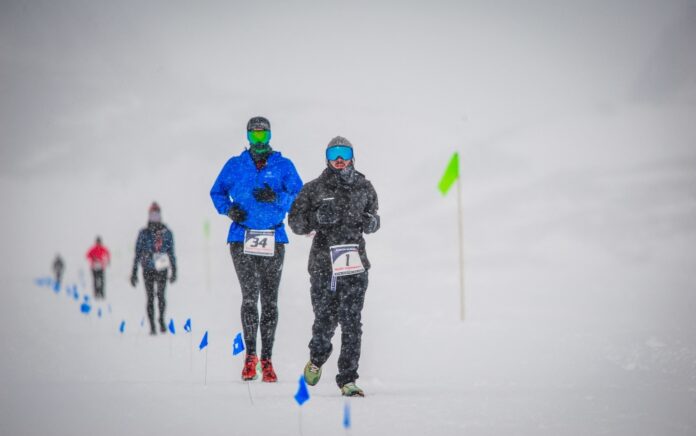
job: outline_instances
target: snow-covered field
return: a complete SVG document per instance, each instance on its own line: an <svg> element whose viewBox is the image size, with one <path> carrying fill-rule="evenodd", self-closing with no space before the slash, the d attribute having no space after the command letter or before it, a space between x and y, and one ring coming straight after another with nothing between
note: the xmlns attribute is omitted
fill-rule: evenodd
<svg viewBox="0 0 696 436"><path fill-rule="evenodd" d="M595 435L692 435L696 430L696 116L696 5L692 2L621 2L578 5L567 2L504 3L462 2L307 5L281 2L257 5L165 3L1 3L0 10L0 196L0 277L3 299L0 309L0 435L237 435L386 435ZM240 291L225 241L228 219L216 215L207 193L226 159L242 150L246 119L259 113L272 120L274 147L293 160L305 182L320 174L326 141L339 133L354 142L358 168L368 176L379 193L382 230L366 238L373 267L365 306L360 385L367 398L350 400L351 428L343 428L345 402L334 383L337 353L327 362L321 384L310 389L311 399L300 408L293 399L307 354L312 320L306 268L310 239L291 235L280 292L280 317L274 359L280 383L240 382L242 356L232 356L232 339L239 330ZM135 290L128 283L135 241L152 199L161 203L163 219L175 233L180 281L168 287L168 315L176 322L177 334L151 337L141 325L146 302L142 283ZM67 261L66 284L91 289L84 254L98 233L114 255L106 284L107 301L85 316L69 294L36 285L59 251ZM467 320L459 320L456 190L442 198L435 186L454 150L461 152ZM206 329L211 343L205 352L197 347ZM194 327L190 335L181 328L189 316Z"/></svg>

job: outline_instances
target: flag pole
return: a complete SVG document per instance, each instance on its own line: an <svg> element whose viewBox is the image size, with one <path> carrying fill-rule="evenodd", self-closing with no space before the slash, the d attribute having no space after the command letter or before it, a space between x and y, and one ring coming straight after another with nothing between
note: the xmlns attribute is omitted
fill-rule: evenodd
<svg viewBox="0 0 696 436"><path fill-rule="evenodd" d="M457 177L456 181L457 185L457 194L458 216L459 257L459 270L460 292L460 318L463 322L465 319L465 302L464 279L464 264L463 241L463 218L461 194L461 188L460 177Z"/></svg>
<svg viewBox="0 0 696 436"><path fill-rule="evenodd" d="M204 248L204 252L205 272L206 276L205 280L207 293L208 292L212 294L211 283L211 277L210 244L210 221L206 218L204 222L204 235L205 239Z"/></svg>
<svg viewBox="0 0 696 436"><path fill-rule="evenodd" d="M253 406L254 404L253 398L251 392L250 386L250 382L248 381L246 381L247 387L248 389L248 393L251 405Z"/></svg>
<svg viewBox="0 0 696 436"><path fill-rule="evenodd" d="M207 385L208 359L208 349L206 346L205 363L205 375L204 384Z"/></svg>
<svg viewBox="0 0 696 436"><path fill-rule="evenodd" d="M299 432L300 436L303 436L302 423L302 408L300 405L299 410Z"/></svg>

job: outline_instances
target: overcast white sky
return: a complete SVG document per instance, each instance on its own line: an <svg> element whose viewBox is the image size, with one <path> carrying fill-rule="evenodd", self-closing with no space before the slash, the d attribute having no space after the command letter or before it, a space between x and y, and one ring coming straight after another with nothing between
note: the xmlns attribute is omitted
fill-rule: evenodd
<svg viewBox="0 0 696 436"><path fill-rule="evenodd" d="M695 3L686 1L494 2L475 1L321 2L204 2L2 1L0 15L0 175L13 178L41 174L79 175L108 172L103 162L120 165L122 171L109 177L123 177L165 162L180 153L198 157L218 144L241 149L245 122L251 115L266 114L274 124L274 139L280 148L294 152L321 146L336 134L351 135L360 142L398 140L400 149L424 147L421 141L483 140L509 130L590 109L609 109L627 99L640 98L656 101L680 98L680 88L694 83Z"/></svg>

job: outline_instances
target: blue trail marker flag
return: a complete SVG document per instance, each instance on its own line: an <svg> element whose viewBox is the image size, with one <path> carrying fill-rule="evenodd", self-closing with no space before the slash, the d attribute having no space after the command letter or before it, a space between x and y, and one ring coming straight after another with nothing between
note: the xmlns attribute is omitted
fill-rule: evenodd
<svg viewBox="0 0 696 436"><path fill-rule="evenodd" d="M119 330L121 334L123 334L125 330L125 320L123 320L120 325Z"/></svg>
<svg viewBox="0 0 696 436"><path fill-rule="evenodd" d="M177 333L175 331L175 329L174 320L172 319L171 318L168 327L169 331L173 334Z"/></svg>
<svg viewBox="0 0 696 436"><path fill-rule="evenodd" d="M183 328L184 328L185 331L190 333L191 331L191 318L188 318L185 323Z"/></svg>
<svg viewBox="0 0 696 436"><path fill-rule="evenodd" d="M91 310L91 307L88 300L88 296L84 295L84 300L80 307L81 312L85 314L89 314Z"/></svg>
<svg viewBox="0 0 696 436"><path fill-rule="evenodd" d="M241 333L238 333L234 339L233 346L233 355L236 355L235 356L245 350L245 348Z"/></svg>
<svg viewBox="0 0 696 436"><path fill-rule="evenodd" d="M208 331L206 331L199 345L199 350L201 350L208 346Z"/></svg>
<svg viewBox="0 0 696 436"><path fill-rule="evenodd" d="M304 376L300 376L298 390L294 397L297 403L301 406L310 399L310 397L307 386L305 381Z"/></svg>
<svg viewBox="0 0 696 436"><path fill-rule="evenodd" d="M343 426L345 429L349 429L351 426L351 415L350 404L347 400L344 405Z"/></svg>

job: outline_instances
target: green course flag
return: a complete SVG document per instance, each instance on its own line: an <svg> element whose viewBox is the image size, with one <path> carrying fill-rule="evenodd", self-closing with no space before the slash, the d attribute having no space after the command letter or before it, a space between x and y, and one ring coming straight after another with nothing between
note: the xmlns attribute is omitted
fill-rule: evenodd
<svg viewBox="0 0 696 436"><path fill-rule="evenodd" d="M438 185L440 192L445 195L459 176L459 159L458 154L456 151L452 156L444 173Z"/></svg>

